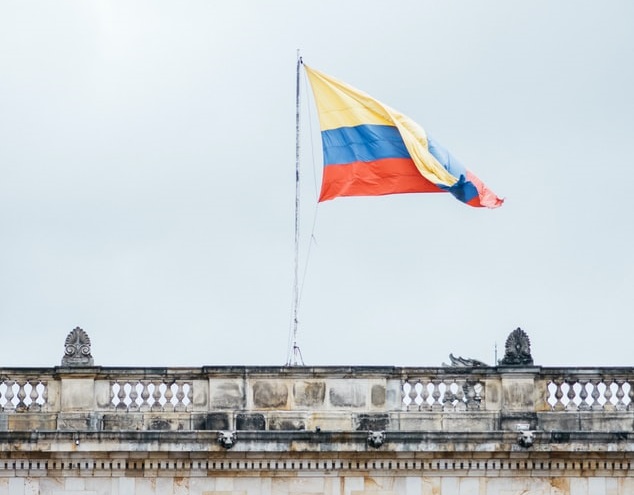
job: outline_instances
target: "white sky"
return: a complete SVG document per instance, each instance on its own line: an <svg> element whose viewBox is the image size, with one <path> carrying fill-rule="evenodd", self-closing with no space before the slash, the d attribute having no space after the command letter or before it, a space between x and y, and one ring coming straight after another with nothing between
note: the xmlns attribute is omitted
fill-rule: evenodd
<svg viewBox="0 0 634 495"><path fill-rule="evenodd" d="M281 365L286 361L292 301L295 140L295 56L299 47L307 64L350 83L415 119L507 202L498 210L469 209L446 193L338 199L319 204L300 310L299 342L306 365L440 365L452 353L493 363L495 342L501 359L507 334L520 325L531 336L533 356L537 365L632 365L634 311L634 238L632 212L634 117L634 4L631 0L593 1L312 1L19 1L0 0L0 298L1 366L59 366L66 335L77 325L90 335L95 364L132 366ZM302 268L311 238L321 164L321 145L311 100L302 100ZM302 75L302 95L310 94Z"/></svg>

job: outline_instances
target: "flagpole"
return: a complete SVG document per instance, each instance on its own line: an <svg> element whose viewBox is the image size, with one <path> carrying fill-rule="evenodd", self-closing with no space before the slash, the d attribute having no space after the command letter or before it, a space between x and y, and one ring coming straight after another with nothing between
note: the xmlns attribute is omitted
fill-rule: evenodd
<svg viewBox="0 0 634 495"><path fill-rule="evenodd" d="M287 362L287 366L295 366L299 363L304 364L300 349L297 343L298 323L299 285L299 248L300 238L299 234L300 228L300 71L302 60L299 50L297 50L296 79L296 150L295 173L295 210L294 255L294 274L293 295L292 318L292 347L289 351Z"/></svg>

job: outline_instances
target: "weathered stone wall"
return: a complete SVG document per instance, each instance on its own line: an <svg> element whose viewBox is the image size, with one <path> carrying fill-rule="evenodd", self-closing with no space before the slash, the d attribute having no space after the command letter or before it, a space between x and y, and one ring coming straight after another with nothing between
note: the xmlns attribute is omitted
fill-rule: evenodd
<svg viewBox="0 0 634 495"><path fill-rule="evenodd" d="M528 337L519 328L508 337L503 366L489 367L482 363L451 356L453 366L440 368L356 367L214 367L192 368L114 368L94 366L88 335L78 328L67 337L62 367L0 369L0 495L107 495L228 495L386 494L414 495L634 495L634 371L630 368L545 368L533 366Z"/></svg>
<svg viewBox="0 0 634 495"><path fill-rule="evenodd" d="M399 477L378 475L371 472L358 475L340 476L324 471L305 476L206 476L188 478L172 474L141 478L127 477L101 478L90 475L84 476L13 478L0 478L0 494L15 495L48 494L63 495L126 495L130 494L159 495L171 494L186 495L271 495L283 494L302 495L314 494L337 495L561 495L565 494L584 495L617 495L634 493L634 480L630 478L614 478L610 476L597 476L590 478L558 477L474 477L447 476L441 477L413 475Z"/></svg>

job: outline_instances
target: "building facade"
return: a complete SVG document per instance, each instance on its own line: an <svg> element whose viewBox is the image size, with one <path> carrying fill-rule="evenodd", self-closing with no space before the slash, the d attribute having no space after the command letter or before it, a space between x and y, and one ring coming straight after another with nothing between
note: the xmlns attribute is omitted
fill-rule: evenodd
<svg viewBox="0 0 634 495"><path fill-rule="evenodd" d="M533 365L527 336L520 331L510 335L505 356L496 367L452 356L451 365L436 368L392 367L282 367L118 368L93 365L88 336L79 328L68 335L62 367L0 369L0 495L54 494L135 495L175 494L216 495L302 495L313 494L344 495L628 495L634 493L634 373L632 368L546 368Z"/></svg>

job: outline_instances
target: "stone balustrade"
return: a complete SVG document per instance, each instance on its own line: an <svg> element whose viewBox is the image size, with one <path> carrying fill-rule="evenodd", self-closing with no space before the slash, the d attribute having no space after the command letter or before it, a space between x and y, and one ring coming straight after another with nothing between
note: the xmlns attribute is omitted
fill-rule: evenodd
<svg viewBox="0 0 634 495"><path fill-rule="evenodd" d="M362 367L278 367L124 368L62 366L46 369L0 369L0 431L45 430L100 431L193 430L296 431L300 430L349 431L381 430L388 431L515 431L519 429L542 431L630 431L634 420L634 371L630 368L601 368L483 367L460 368Z"/></svg>
<svg viewBox="0 0 634 495"><path fill-rule="evenodd" d="M628 495L634 492L634 368L550 368L533 365L528 336L519 328L507 338L505 357L495 366L450 355L451 364L440 367L389 367L383 366L277 367L211 366L196 368L144 368L95 366L87 334L78 327L67 336L62 366L47 368L0 368L0 495L84 493L227 495L324 493L330 495L459 495L513 493L560 495Z"/></svg>

